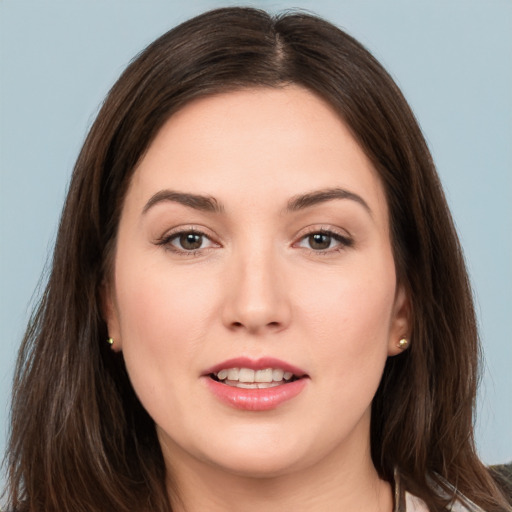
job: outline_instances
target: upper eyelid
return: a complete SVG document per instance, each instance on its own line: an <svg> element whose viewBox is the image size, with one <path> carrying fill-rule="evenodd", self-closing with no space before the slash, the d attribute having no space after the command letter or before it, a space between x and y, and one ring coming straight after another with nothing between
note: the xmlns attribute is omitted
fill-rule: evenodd
<svg viewBox="0 0 512 512"><path fill-rule="evenodd" d="M188 226L178 226L167 231L155 240L155 245L166 247L169 251L186 255L187 254L192 254L195 252L208 250L222 245L217 240L215 236L208 234L206 228L199 228L193 225ZM211 246L194 250L181 249L173 245L172 242L181 235L187 233L191 233L203 236L211 243Z"/></svg>
<svg viewBox="0 0 512 512"><path fill-rule="evenodd" d="M308 237L315 234L324 234L330 236L336 240L337 240L341 247L348 248L354 246L354 240L352 236L344 230L334 228L325 226L321 227L315 226L310 226L305 230L301 230L292 244L292 247L304 241ZM323 254L336 252L340 248L330 248L323 250L319 250L303 248L317 254Z"/></svg>
<svg viewBox="0 0 512 512"><path fill-rule="evenodd" d="M214 244L221 245L220 238L211 230L201 225L190 224L177 226L166 231L162 236L158 237L157 241L162 242L169 241L183 233L192 233L204 236ZM307 226L299 230L293 238L292 245L297 243L306 237L316 233L320 233L330 235L339 238L352 241L353 239L352 235L344 229L335 227L330 225L320 224Z"/></svg>
<svg viewBox="0 0 512 512"><path fill-rule="evenodd" d="M189 257L189 258L198 256L216 248L220 247L220 244L202 230L199 229L190 227L192 228L176 228L167 232L155 241L155 245L163 247L167 252L172 253L177 256ZM210 246L194 249L187 249L176 246L173 242L182 235L187 233L191 233L202 236L210 242Z"/></svg>
<svg viewBox="0 0 512 512"><path fill-rule="evenodd" d="M307 226L298 231L296 235L295 234L296 239L301 239L312 234L319 233L336 235L343 238L352 239L352 236L347 230L328 225L317 224L315 225Z"/></svg>
<svg viewBox="0 0 512 512"><path fill-rule="evenodd" d="M181 225L167 230L159 239L171 238L178 235L186 233L192 233L204 236L209 239L213 241L215 234L212 234L211 230L210 230L205 227L191 224L192 225Z"/></svg>

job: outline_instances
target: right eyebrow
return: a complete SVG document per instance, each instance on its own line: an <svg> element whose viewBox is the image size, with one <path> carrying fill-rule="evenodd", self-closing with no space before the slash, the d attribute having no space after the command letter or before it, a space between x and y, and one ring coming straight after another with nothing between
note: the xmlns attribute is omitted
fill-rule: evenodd
<svg viewBox="0 0 512 512"><path fill-rule="evenodd" d="M174 202L197 210L215 213L220 213L224 212L224 208L214 197L181 192L165 189L156 193L148 200L143 209L142 213L144 214L154 206L163 202Z"/></svg>
<svg viewBox="0 0 512 512"><path fill-rule="evenodd" d="M291 212L302 210L319 204L334 200L343 200L347 199L355 202L363 207L372 218L372 211L367 202L359 195L342 188L336 187L311 192L293 197L288 203L286 211Z"/></svg>

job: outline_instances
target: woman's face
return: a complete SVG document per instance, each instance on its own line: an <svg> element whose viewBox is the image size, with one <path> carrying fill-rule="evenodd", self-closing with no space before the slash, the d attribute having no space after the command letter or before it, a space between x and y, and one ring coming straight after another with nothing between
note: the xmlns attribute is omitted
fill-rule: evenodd
<svg viewBox="0 0 512 512"><path fill-rule="evenodd" d="M398 354L397 342L408 330L408 303L402 288L397 286L385 193L377 173L340 118L316 95L296 85L278 89L249 89L196 100L171 117L158 134L134 174L126 196L119 227L113 276L106 294L105 313L115 349L122 350L131 382L142 404L155 421L164 456L174 466L194 464L248 476L279 475L336 461L351 465L369 459L369 411L388 356Z"/></svg>

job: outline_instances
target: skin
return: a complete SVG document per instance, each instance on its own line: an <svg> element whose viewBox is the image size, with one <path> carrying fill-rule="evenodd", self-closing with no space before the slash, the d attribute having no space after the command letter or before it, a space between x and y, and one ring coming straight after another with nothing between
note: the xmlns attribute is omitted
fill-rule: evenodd
<svg viewBox="0 0 512 512"><path fill-rule="evenodd" d="M170 118L162 128L133 175L121 215L112 277L105 289L105 315L115 350L122 350L131 381L143 405L154 419L171 482L176 482L179 498L171 494L175 510L241 510L281 510L286 506L299 510L392 510L391 485L380 480L371 461L369 431L371 403L388 357L400 353L397 343L409 330L409 301L397 281L391 245L388 209L382 184L371 163L332 108L314 94L296 85L277 89L248 89L195 100ZM240 411L219 401L205 385L203 371L219 362L242 356L254 359L269 355L299 367L309 375L307 385L299 395L270 411ZM172 200L150 201L159 191L170 190L213 197L222 208L219 212L203 211ZM335 187L360 197L321 201L304 208L287 210L288 203L298 196ZM205 234L197 251L185 251L176 232L191 230ZM312 244L311 233L334 232L324 251Z"/></svg>

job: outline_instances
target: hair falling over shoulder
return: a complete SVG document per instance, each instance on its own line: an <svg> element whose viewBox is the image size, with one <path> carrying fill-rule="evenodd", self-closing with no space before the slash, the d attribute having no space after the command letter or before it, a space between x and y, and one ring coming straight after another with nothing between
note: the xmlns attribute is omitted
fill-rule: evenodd
<svg viewBox="0 0 512 512"><path fill-rule="evenodd" d="M389 205L394 255L399 278L411 294L414 320L411 347L397 357L389 358L372 409L371 442L373 462L382 478L392 481L396 467L406 488L424 500L432 512L443 510L450 499L438 492L445 480L488 512L506 511L507 503L475 452L472 423L478 377L479 346L471 290L456 232L429 152L416 120L400 91L382 66L353 38L322 19L298 12L274 16L252 8L227 8L207 12L176 27L147 47L127 68L107 96L77 160L61 219L47 288L25 334L15 373L10 442L7 455L9 507L19 512L170 511L169 484L154 424L134 394L120 354L113 353L105 342L108 336L100 311L100 288L110 273L121 207L132 172L162 125L173 113L195 98L246 87L280 87L293 82L320 95L339 113L381 176Z"/></svg>

